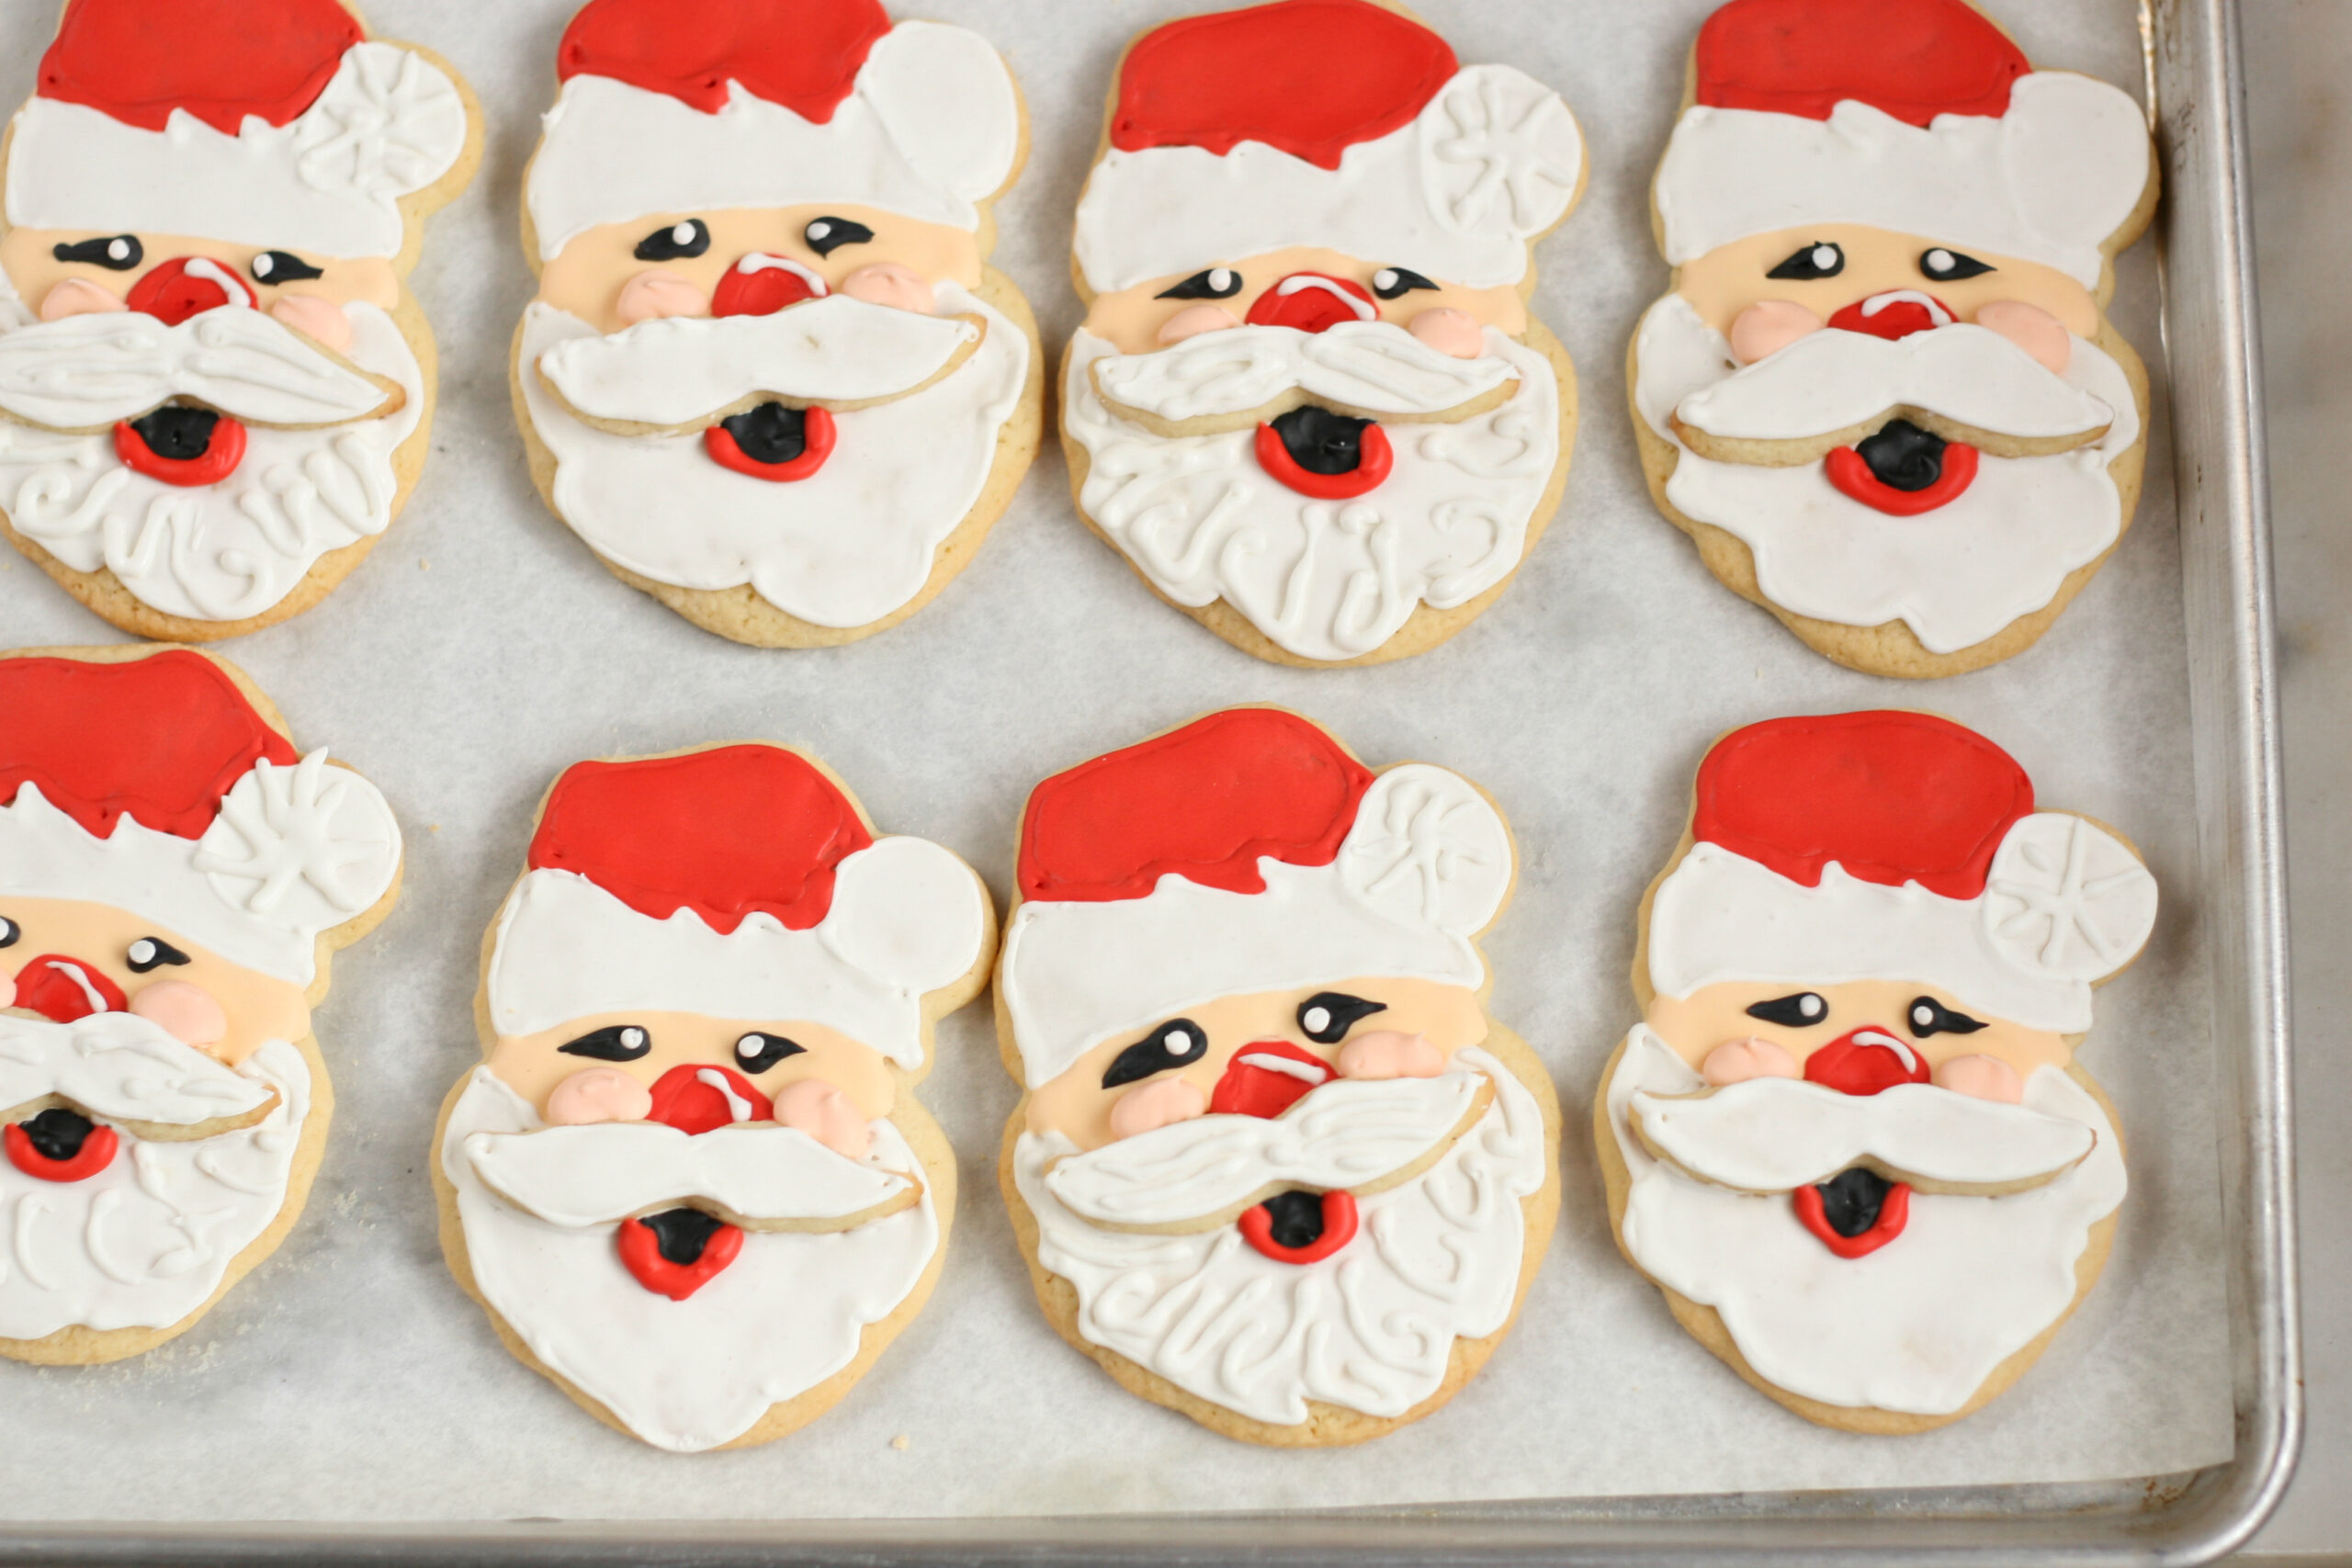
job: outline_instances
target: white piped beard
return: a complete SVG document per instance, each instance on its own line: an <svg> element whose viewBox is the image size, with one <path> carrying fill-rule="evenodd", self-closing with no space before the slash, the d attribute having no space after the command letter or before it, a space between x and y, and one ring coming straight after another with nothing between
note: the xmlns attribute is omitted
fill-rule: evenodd
<svg viewBox="0 0 2352 1568"><path fill-rule="evenodd" d="M891 1314L915 1287L939 1245L939 1221L929 1187L915 1205L851 1230L827 1233L749 1232L736 1258L684 1301L673 1300L641 1286L620 1260L612 1224L565 1228L534 1217L492 1194L475 1172L462 1147L469 1134L532 1132L546 1124L530 1105L484 1066L474 1071L449 1118L440 1155L444 1175L454 1186L476 1290L544 1364L607 1408L629 1430L650 1444L680 1453L707 1450L742 1435L775 1404L790 1400L847 1366L859 1350L864 1328ZM899 1170L921 1171L915 1154L890 1122L873 1122L876 1160Z"/></svg>
<svg viewBox="0 0 2352 1568"><path fill-rule="evenodd" d="M2082 1162L2044 1185L1993 1198L1911 1192L1906 1223L1894 1239L1859 1258L1839 1258L1799 1220L1789 1194L1755 1195L1695 1179L1648 1155L1629 1121L1635 1091L1675 1096L1697 1092L1704 1082L1647 1026L1635 1026L1605 1091L1611 1127L1631 1179L1619 1230L1633 1258L1653 1280L1717 1312L1748 1365L1775 1387L1833 1405L1942 1416L1961 1409L1999 1365L2067 1313L2077 1295L2076 1266L2095 1224L2117 1210L2127 1186L2118 1137L2097 1100L2061 1069L2044 1066L2027 1077L2023 1106L2091 1126L2097 1142Z"/></svg>
<svg viewBox="0 0 2352 1568"><path fill-rule="evenodd" d="M962 288L944 283L936 290L939 314L978 313L989 323L984 339L960 367L907 397L835 415L840 443L820 468L805 479L773 481L734 472L707 457L702 434L622 436L587 424L571 414L542 383L535 367L559 343L594 334L589 322L541 302L526 309L518 360L523 396L534 430L556 459L553 509L600 555L644 577L680 588L710 592L750 584L770 605L814 625L842 628L870 625L914 599L929 580L935 549L971 512L992 471L1001 432L1018 406L1029 368L1029 339L1016 324Z"/></svg>
<svg viewBox="0 0 2352 1568"><path fill-rule="evenodd" d="M1780 468L1701 458L1678 440L1669 417L1685 398L1739 371L1726 341L1679 294L1668 294L1646 312L1637 337L1635 403L1649 429L1676 446L1676 466L1665 491L1678 513L1732 533L1751 548L1760 592L1776 606L1819 620L1863 627L1901 621L1932 654L1951 654L1990 638L2014 621L2051 603L2070 572L2098 558L2119 536L2125 518L2109 465L2138 441L2141 426L2131 379L2113 357L2087 340L2075 337L2064 382L2109 405L2114 423L2098 441L2063 455L2018 458L1983 455L1974 483L1949 504L1916 516L1890 516L1848 496L1829 482L1820 463Z"/></svg>
<svg viewBox="0 0 2352 1568"><path fill-rule="evenodd" d="M1549 1167L1538 1102L1510 1071L1487 1053L1472 1047L1455 1054L1454 1064L1486 1072L1496 1085L1496 1100L1432 1167L1409 1181L1358 1200L1358 1235L1334 1255L1305 1265L1274 1260L1250 1247L1236 1225L1176 1235L1104 1230L1089 1224L1056 1199L1046 1184L1045 1168L1077 1147L1063 1134L1023 1134L1015 1144L1015 1180L1040 1229L1039 1263L1075 1287L1080 1336L1159 1374L1193 1395L1252 1419L1283 1427L1307 1421L1310 1400L1385 1418L1399 1417L1436 1392L1446 1378L1455 1340L1496 1334L1511 1315L1527 1247L1521 1201L1542 1190Z"/></svg>
<svg viewBox="0 0 2352 1568"><path fill-rule="evenodd" d="M289 1178L311 1101L310 1069L296 1046L274 1040L258 1047L237 1069L242 1075L276 1088L280 1102L251 1127L193 1141L144 1141L118 1126L119 1150L104 1170L79 1181L54 1183L0 1160L0 1338L36 1339L72 1325L104 1331L171 1326L201 1308L217 1289L231 1261L275 1221L286 1204Z"/></svg>
<svg viewBox="0 0 2352 1568"><path fill-rule="evenodd" d="M416 357L391 316L374 305L345 305L354 333L344 357L400 385L405 395L401 408L383 417L305 430L248 424L246 455L228 479L209 486L175 486L126 468L117 457L113 434L70 434L0 419L0 507L17 530L76 571L110 570L135 600L162 614L205 621L236 621L266 613L288 596L322 556L382 533L390 522L399 489L394 456L422 418L426 390ZM19 298L0 279L0 328L39 330Z"/></svg>
<svg viewBox="0 0 2352 1568"><path fill-rule="evenodd" d="M1080 506L1157 589L1179 604L1198 608L1223 598L1275 644L1302 658L1336 662L1370 653L1394 635L1423 603L1439 609L1462 604L1504 580L1522 558L1529 525L1550 483L1561 447L1558 383L1549 356L1488 327L1486 351L1510 363L1520 389L1492 411L1453 423L1385 424L1394 457L1392 475L1369 494L1352 501L1319 501L1295 492L1268 475L1255 459L1255 430L1170 438L1114 415L1095 391L1090 367L1117 351L1108 341L1081 330L1073 340L1064 391L1063 426L1089 455Z"/></svg>

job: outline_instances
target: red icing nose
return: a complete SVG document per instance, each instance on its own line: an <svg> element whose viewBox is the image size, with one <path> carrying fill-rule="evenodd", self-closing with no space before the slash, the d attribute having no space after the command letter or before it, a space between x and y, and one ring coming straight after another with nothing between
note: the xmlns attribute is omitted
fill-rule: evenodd
<svg viewBox="0 0 2352 1568"><path fill-rule="evenodd" d="M695 1135L740 1122L773 1121L773 1102L741 1074L726 1066L683 1064L667 1070L652 1088L650 1118Z"/></svg>
<svg viewBox="0 0 2352 1568"><path fill-rule="evenodd" d="M1282 1040L1255 1042L1238 1051L1214 1089L1208 1109L1212 1113L1250 1115L1263 1118L1276 1118L1304 1096L1336 1076L1329 1065L1297 1045Z"/></svg>
<svg viewBox="0 0 2352 1568"><path fill-rule="evenodd" d="M13 1006L36 1011L56 1022L71 1022L97 1012L125 1010L127 1004L124 993L108 976L83 962L57 954L44 954L28 960L17 974Z"/></svg>
<svg viewBox="0 0 2352 1568"><path fill-rule="evenodd" d="M1250 324L1290 327L1309 333L1320 333L1340 322L1377 318L1377 307L1371 293L1360 283L1315 272L1298 272L1288 276L1258 297L1245 318Z"/></svg>
<svg viewBox="0 0 2352 1568"><path fill-rule="evenodd" d="M1931 1074L1918 1052L1900 1043L1890 1032L1866 1025L1816 1050L1805 1060L1804 1077L1849 1095L1871 1096L1901 1084L1928 1082Z"/></svg>
<svg viewBox="0 0 2352 1568"><path fill-rule="evenodd" d="M1917 299L1893 299L1883 293L1848 305L1830 317L1826 325L1834 329L1860 333L1892 341L1951 322L1957 318L1938 299L1932 308Z"/></svg>
<svg viewBox="0 0 2352 1568"><path fill-rule="evenodd" d="M175 325L202 311L235 304L250 307L256 302L253 291L225 265L206 257L177 257L157 265L141 277L127 296L128 308L155 316L168 325Z"/></svg>
<svg viewBox="0 0 2352 1568"><path fill-rule="evenodd" d="M715 317L769 314L808 299L820 297L826 291L820 282L812 284L809 277L787 265L775 265L783 259L753 254L729 270L713 293L711 310Z"/></svg>

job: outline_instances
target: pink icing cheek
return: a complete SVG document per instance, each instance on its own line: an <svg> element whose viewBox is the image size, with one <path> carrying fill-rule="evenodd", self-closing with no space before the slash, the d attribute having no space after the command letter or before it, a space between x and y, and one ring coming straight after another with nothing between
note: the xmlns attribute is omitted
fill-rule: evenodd
<svg viewBox="0 0 2352 1568"><path fill-rule="evenodd" d="M1111 1108L1108 1123L1114 1139L1125 1139L1159 1127L1202 1116L1207 1109L1207 1098L1198 1087L1181 1077L1167 1077L1136 1087L1119 1098Z"/></svg>
<svg viewBox="0 0 2352 1568"><path fill-rule="evenodd" d="M1970 1055L1951 1058L1934 1069L1933 1082L1943 1089L1975 1098L2013 1104L2022 1101L2022 1078L2007 1062L1986 1055Z"/></svg>
<svg viewBox="0 0 2352 1568"><path fill-rule="evenodd" d="M150 1021L190 1046L204 1048L219 1043L227 1034L228 1022L224 1010L211 994L188 981L165 980L148 985L130 998L128 1010Z"/></svg>
<svg viewBox="0 0 2352 1568"><path fill-rule="evenodd" d="M1340 1077L1358 1079L1421 1078L1438 1077L1444 1069L1444 1055L1423 1036L1391 1031L1370 1032L1349 1040L1339 1054L1337 1064Z"/></svg>
<svg viewBox="0 0 2352 1568"><path fill-rule="evenodd" d="M1973 321L2013 342L2055 375L2064 375L2071 362L2073 337L2053 315L2040 307L2019 300L1996 300L1978 308Z"/></svg>
<svg viewBox="0 0 2352 1568"><path fill-rule="evenodd" d="M78 314L125 310L127 307L123 299L85 278L68 277L54 285L42 299L39 311L41 321L50 321Z"/></svg>
<svg viewBox="0 0 2352 1568"><path fill-rule="evenodd" d="M1765 1038L1752 1036L1722 1043L1712 1050L1701 1064L1701 1075L1708 1085L1719 1088L1759 1077L1794 1078L1800 1076L1798 1066L1792 1055L1781 1045Z"/></svg>
<svg viewBox="0 0 2352 1568"><path fill-rule="evenodd" d="M910 268L895 263L879 263L856 269L842 281L836 291L865 302L926 314L935 313L936 300L933 284Z"/></svg>
<svg viewBox="0 0 2352 1568"><path fill-rule="evenodd" d="M552 1125L575 1125L610 1122L639 1122L650 1117L652 1100L649 1089L629 1075L613 1067L600 1066L578 1071L560 1082L548 1096L544 1118Z"/></svg>
<svg viewBox="0 0 2352 1568"><path fill-rule="evenodd" d="M1161 326L1155 336L1161 345L1170 345L1204 333L1232 329L1241 323L1222 306L1204 302L1188 306L1170 317Z"/></svg>
<svg viewBox="0 0 2352 1568"><path fill-rule="evenodd" d="M636 274L623 286L616 304L616 313L626 325L666 317L707 315L710 310L710 299L701 288L679 274L654 267Z"/></svg>
<svg viewBox="0 0 2352 1568"><path fill-rule="evenodd" d="M1419 342L1448 355L1464 359L1477 358L1487 351L1483 330L1477 320L1467 311L1451 307L1438 307L1419 311L1407 326L1409 333Z"/></svg>
<svg viewBox="0 0 2352 1568"><path fill-rule="evenodd" d="M787 1086L774 1097L774 1118L778 1123L802 1132L851 1160L864 1159L871 1147L871 1125L842 1090L818 1078L803 1078Z"/></svg>
<svg viewBox="0 0 2352 1568"><path fill-rule="evenodd" d="M1743 365L1753 364L1824 327L1824 320L1804 306L1787 300L1762 300L1745 309L1734 321L1728 338L1734 355Z"/></svg>
<svg viewBox="0 0 2352 1568"><path fill-rule="evenodd" d="M274 302L268 313L281 323L300 332L339 354L347 350L354 335L349 317L337 302L314 296L288 295Z"/></svg>

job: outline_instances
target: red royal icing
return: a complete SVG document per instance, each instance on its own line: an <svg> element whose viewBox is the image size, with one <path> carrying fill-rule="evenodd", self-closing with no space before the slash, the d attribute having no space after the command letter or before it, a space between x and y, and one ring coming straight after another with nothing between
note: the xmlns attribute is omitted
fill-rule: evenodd
<svg viewBox="0 0 2352 1568"><path fill-rule="evenodd" d="M97 1012L126 1010L128 999L114 980L91 965L62 954L46 953L28 959L16 974L12 1006L38 1012L56 1022L70 1023Z"/></svg>
<svg viewBox="0 0 2352 1568"><path fill-rule="evenodd" d="M1982 893L1991 861L2007 828L2033 810L2033 787L2021 767L1996 745L1962 726L1930 715L1895 710L1772 719L1735 731L1713 747L1699 770L1692 829L1696 840L1723 846L1807 887L1818 886L1824 866L1834 860L1853 877L1890 886L1914 881L1944 897L1974 898Z"/></svg>
<svg viewBox="0 0 2352 1568"><path fill-rule="evenodd" d="M1246 140L1262 142L1328 170L1337 170L1345 148L1388 134L1409 123L1456 73L1456 57L1442 39L1414 20L1364 0L1279 0L1273 4L1184 18L1151 30L1135 41L1122 64L1110 141L1124 152L1167 146L1196 146L1221 156Z"/></svg>
<svg viewBox="0 0 2352 1568"><path fill-rule="evenodd" d="M198 487L220 482L233 474L246 452L248 437L244 424L223 414L215 421L205 453L192 458L173 458L157 454L129 422L118 422L113 432L117 458L124 467L164 483L181 487Z"/></svg>
<svg viewBox="0 0 2352 1568"><path fill-rule="evenodd" d="M1953 502L1971 487L1979 471L1980 454L1975 447L1957 443L1945 446L1940 472L1935 482L1918 491L1902 491L1879 480L1859 451L1849 446L1834 449L1826 459L1825 474L1834 487L1848 497L1891 516L1917 516Z"/></svg>
<svg viewBox="0 0 2352 1568"><path fill-rule="evenodd" d="M1702 106L1776 112L1825 120L1840 100L1856 99L1923 129L1939 114L1999 116L2007 112L2012 82L2032 69L2021 51L1965 0L1729 0L1703 24L1696 50L1696 102Z"/></svg>
<svg viewBox="0 0 2352 1568"><path fill-rule="evenodd" d="M1957 319L1950 308L1936 300L1936 310L1942 312L1940 320L1928 305L1916 299L1893 300L1873 312L1867 310L1870 299L1851 302L1833 314L1826 324L1832 329L1857 332L1894 342Z"/></svg>
<svg viewBox="0 0 2352 1568"><path fill-rule="evenodd" d="M174 109L184 109L222 134L236 135L248 115L282 128L313 104L335 73L345 52L365 36L357 18L337 0L70 0L38 73L38 96L96 108L119 121L151 131L164 130Z"/></svg>
<svg viewBox="0 0 2352 1568"><path fill-rule="evenodd" d="M711 312L714 317L769 314L819 296L804 276L787 267L762 266L747 272L739 265L730 267L718 283L712 296Z"/></svg>
<svg viewBox="0 0 2352 1568"><path fill-rule="evenodd" d="M815 764L780 747L747 743L663 758L578 763L564 773L548 795L527 857L530 868L575 871L650 919L664 919L681 908L690 909L720 934L731 933L751 912L767 913L793 931L820 924L830 908L837 863L874 841L854 807Z"/></svg>
<svg viewBox="0 0 2352 1568"><path fill-rule="evenodd" d="M106 1169L119 1150L119 1137L113 1127L93 1125L75 1154L65 1159L52 1159L40 1151L21 1124L11 1122L0 1134L0 1143L10 1164L26 1174L43 1180L65 1184L85 1179Z"/></svg>
<svg viewBox="0 0 2352 1568"><path fill-rule="evenodd" d="M1238 708L1212 714L1165 735L1091 761L1046 781L1032 793L1024 812L1017 880L1023 898L1073 901L1110 901L1148 896L1162 875L1171 872L1204 886L1255 895L1266 888L1257 863L1266 855L1295 866L1318 867L1333 863L1374 775L1311 722L1275 709Z"/></svg>
<svg viewBox="0 0 2352 1568"><path fill-rule="evenodd" d="M1359 434L1359 466L1342 474L1321 474L1304 468L1294 457L1272 423L1260 423L1255 434L1253 453L1262 470L1292 491L1318 500L1349 500L1367 494L1387 479L1394 467L1394 448L1379 423L1366 424Z"/></svg>
<svg viewBox="0 0 2352 1568"><path fill-rule="evenodd" d="M826 124L850 92L871 48L892 26L878 0L727 0L720 4L681 4L679 0L592 0L575 15L558 49L558 75L564 82L582 73L614 78L643 89L671 96L707 114L725 107L730 80L762 99L785 106L812 123Z"/></svg>
<svg viewBox="0 0 2352 1568"><path fill-rule="evenodd" d="M1828 1223L1819 1189L1810 1186L1799 1188L1792 1194L1793 1208L1801 1223L1837 1256L1849 1260L1869 1255L1896 1238L1906 1226L1910 1187L1895 1183L1884 1193L1877 1217L1870 1227L1852 1236L1842 1235Z"/></svg>
<svg viewBox="0 0 2352 1568"><path fill-rule="evenodd" d="M721 423L707 427L705 434L706 453L718 464L733 471L771 482L791 482L808 479L819 471L832 454L838 440L837 422L828 410L811 406L804 415L804 446L800 456L780 463L763 463L745 454L732 434Z"/></svg>
<svg viewBox="0 0 2352 1568"><path fill-rule="evenodd" d="M1324 1193L1321 1201L1323 1230L1317 1239L1302 1247L1285 1247L1272 1236L1271 1213L1261 1204L1245 1211L1237 1223L1241 1235L1252 1248L1276 1261L1303 1266L1335 1255L1354 1238L1361 1220L1355 1198L1345 1190Z"/></svg>
<svg viewBox="0 0 2352 1568"><path fill-rule="evenodd" d="M724 1066L683 1064L668 1070L652 1086L648 1119L695 1135L742 1122L765 1122L774 1120L772 1100L740 1073ZM706 1074L717 1076L748 1106L747 1113L739 1118L729 1099Z"/></svg>
<svg viewBox="0 0 2352 1568"><path fill-rule="evenodd" d="M1335 1075L1328 1063L1289 1042L1272 1040L1253 1043L1235 1054L1213 1091L1208 1109L1213 1114L1238 1114L1268 1119L1276 1118ZM1321 1076L1306 1078L1276 1068L1245 1062L1243 1058L1268 1056L1287 1060Z"/></svg>
<svg viewBox="0 0 2352 1568"><path fill-rule="evenodd" d="M1923 1057L1914 1049L1906 1054L1883 1043L1857 1040L1864 1032L1887 1036L1888 1031L1860 1028L1815 1050L1806 1057L1804 1078L1851 1096L1872 1096L1902 1084L1923 1084L1930 1081L1930 1072Z"/></svg>
<svg viewBox="0 0 2352 1568"><path fill-rule="evenodd" d="M173 649L132 660L104 662L46 657L0 658L0 805L13 804L27 782L93 835L107 838L125 813L151 829L198 839L217 817L221 797L259 759L288 766L300 760L288 739L263 721L224 670L193 650Z"/></svg>
<svg viewBox="0 0 2352 1568"><path fill-rule="evenodd" d="M1318 333L1342 322L1377 319L1377 305L1372 293L1357 281L1312 271L1295 272L1258 295L1246 316L1248 324L1285 326L1309 333ZM1299 287L1283 293L1283 287L1297 279L1315 279L1329 287ZM1341 294L1362 302L1363 310L1352 309Z"/></svg>
<svg viewBox="0 0 2352 1568"><path fill-rule="evenodd" d="M175 325L200 312L237 303L220 279L223 277L239 291L244 307L255 305L255 294L224 264L211 262L207 273L190 273L191 257L174 257L152 268L140 278L126 297L127 308L157 317L167 325Z"/></svg>
<svg viewBox="0 0 2352 1568"><path fill-rule="evenodd" d="M695 1263L680 1265L661 1256L658 1234L641 1219L624 1220L616 1229L616 1247L623 1265L644 1289L679 1302L687 1299L731 1264L741 1253L745 1233L731 1224L722 1224L710 1234Z"/></svg>

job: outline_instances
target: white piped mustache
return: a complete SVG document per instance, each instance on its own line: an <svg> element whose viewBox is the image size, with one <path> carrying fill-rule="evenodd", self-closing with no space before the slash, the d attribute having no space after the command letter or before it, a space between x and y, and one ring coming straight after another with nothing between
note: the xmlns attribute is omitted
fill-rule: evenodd
<svg viewBox="0 0 2352 1568"><path fill-rule="evenodd" d="M1491 353L1467 360L1437 350L1394 323L1357 321L1311 334L1281 326L1245 326L1200 333L1152 353L1103 356L1091 366L1098 393L1114 413L1170 423L1213 417L1221 422L1272 417L1308 400L1356 417L1395 420L1429 420L1450 415L1516 381L1518 374L1509 362Z"/></svg>
<svg viewBox="0 0 2352 1568"><path fill-rule="evenodd" d="M1770 1195L1820 1183L1856 1165L1929 1192L1987 1194L2027 1190L2056 1179L2090 1154L2098 1134L2080 1122L1924 1084L1901 1084L1873 1095L1857 1096L1799 1079L1760 1077L1696 1096L1667 1096L1638 1090L1630 1102L1634 1129L1653 1154L1695 1178L1739 1190Z"/></svg>
<svg viewBox="0 0 2352 1568"><path fill-rule="evenodd" d="M841 409L893 400L922 388L955 367L978 345L987 327L982 317L927 315L834 294L763 315L660 317L641 321L607 336L570 339L542 354L537 369L544 384L582 420L621 434L647 434L704 425L767 400Z"/></svg>
<svg viewBox="0 0 2352 1568"><path fill-rule="evenodd" d="M645 1122L556 1126L526 1133L475 1133L464 1140L464 1154L486 1186L512 1204L550 1224L571 1229L608 1225L633 1216L686 1205L750 1230L844 1231L895 1213L921 1200L921 1179L866 1160L851 1160L797 1129L775 1123L743 1123L693 1135L663 1123Z"/></svg>
<svg viewBox="0 0 2352 1568"><path fill-rule="evenodd" d="M1216 1113L1182 1121L1058 1160L1044 1175L1048 1191L1072 1212L1104 1229L1178 1234L1212 1228L1281 1190L1297 1189L1369 1193L1408 1179L1440 1157L1493 1100L1494 1088L1485 1073L1459 1068L1433 1078L1340 1079L1308 1093L1277 1119Z"/></svg>
<svg viewBox="0 0 2352 1568"><path fill-rule="evenodd" d="M262 1119L277 1100L274 1089L177 1040L160 1025L130 1012L94 1013L68 1024L17 1015L0 1015L0 1120L17 1121L55 1104L128 1127L141 1138L176 1141L232 1131Z"/></svg>
<svg viewBox="0 0 2352 1568"><path fill-rule="evenodd" d="M143 415L175 398L251 423L289 428L333 426L387 416L400 409L406 396L396 384L364 372L267 314L249 308L223 307L200 312L174 326L138 311L91 312L31 323L0 335L0 412L27 423L62 432L90 434Z"/></svg>

